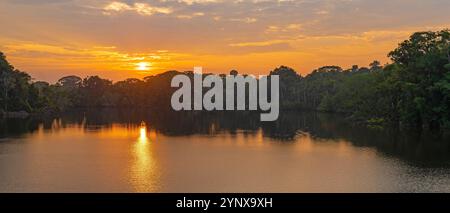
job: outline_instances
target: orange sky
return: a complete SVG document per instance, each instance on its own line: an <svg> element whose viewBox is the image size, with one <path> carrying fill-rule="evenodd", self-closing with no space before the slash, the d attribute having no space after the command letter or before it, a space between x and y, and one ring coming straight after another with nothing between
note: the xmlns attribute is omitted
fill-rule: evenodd
<svg viewBox="0 0 450 213"><path fill-rule="evenodd" d="M337 65L348 68L355 64L366 67L373 59L388 63L386 55L414 31L437 30L450 27L450 1L440 0L381 0L377 1L367 0L119 0L115 1L101 0L2 0L0 4L0 51L4 52L15 67L31 74L34 79L53 82L66 75L74 74L83 77L90 75L99 75L116 81L132 77L140 78L168 70L191 70L195 66L202 66L206 72L225 73L232 69L251 74L266 74L277 66L284 65L290 66L303 75L323 65Z"/></svg>

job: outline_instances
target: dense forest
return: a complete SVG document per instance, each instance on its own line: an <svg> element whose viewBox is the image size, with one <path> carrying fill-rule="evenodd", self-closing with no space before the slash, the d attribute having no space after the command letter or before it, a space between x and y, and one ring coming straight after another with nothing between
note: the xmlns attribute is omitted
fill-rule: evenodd
<svg viewBox="0 0 450 213"><path fill-rule="evenodd" d="M445 30L436 32L417 32L388 54L393 63L382 65L376 60L367 67L359 67L355 65L349 69L344 69L338 66L325 66L317 69L305 76L301 76L294 70L286 66L282 66L270 72L270 75L280 75L280 99L281 109L288 110L312 110L347 114L350 119L374 125L389 124L405 126L424 127L433 129L450 128L450 30ZM0 52L0 103L1 113L5 116L17 111L39 114L59 112L76 108L135 107L159 110L170 110L170 99L175 88L170 87L171 78L181 72L175 71L170 71L160 74L146 77L142 80L138 79L131 79L115 82L95 76L83 78L76 76L63 77L55 84L39 81L35 81L26 73L18 70L8 63L5 56ZM230 74L236 75L237 71L233 70ZM183 73L193 75L192 71Z"/></svg>

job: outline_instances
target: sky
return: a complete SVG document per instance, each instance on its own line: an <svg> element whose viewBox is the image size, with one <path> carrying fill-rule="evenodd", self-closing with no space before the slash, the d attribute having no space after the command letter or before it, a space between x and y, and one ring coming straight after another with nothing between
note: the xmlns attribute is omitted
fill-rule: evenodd
<svg viewBox="0 0 450 213"><path fill-rule="evenodd" d="M74 74L83 77L96 75L116 81L128 78L141 78L169 70L190 71L195 66L203 66L204 72L227 73L234 68L242 73L258 75L267 74L276 67L284 65L294 68L299 74L306 75L316 68L327 65L337 65L347 69L353 65L367 66L373 60L390 63L386 55L413 32L450 28L450 1L444 0L240 0L0 0L0 50L16 68L29 73L34 79L55 82L61 77Z"/></svg>

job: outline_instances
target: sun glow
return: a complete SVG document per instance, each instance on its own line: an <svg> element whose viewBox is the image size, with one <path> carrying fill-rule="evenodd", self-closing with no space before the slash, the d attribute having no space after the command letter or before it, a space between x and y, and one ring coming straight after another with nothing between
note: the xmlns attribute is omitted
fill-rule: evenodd
<svg viewBox="0 0 450 213"><path fill-rule="evenodd" d="M151 64L148 62L140 62L136 64L136 70L142 71L146 71L150 70L150 68Z"/></svg>
<svg viewBox="0 0 450 213"><path fill-rule="evenodd" d="M139 130L139 142L144 143L148 141L147 132L147 130L146 126L144 122L142 122Z"/></svg>

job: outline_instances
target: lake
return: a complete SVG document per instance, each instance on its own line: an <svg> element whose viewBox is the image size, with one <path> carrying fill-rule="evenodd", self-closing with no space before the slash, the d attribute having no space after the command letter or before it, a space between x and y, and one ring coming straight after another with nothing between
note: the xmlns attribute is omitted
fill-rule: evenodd
<svg viewBox="0 0 450 213"><path fill-rule="evenodd" d="M450 138L448 133L432 133L425 131L410 131L391 128L371 128L355 125L339 116L306 112L282 112L278 122L261 123L257 114L245 113L181 113L102 110L70 113L56 118L26 119L9 119L0 121L0 192L450 192Z"/></svg>

